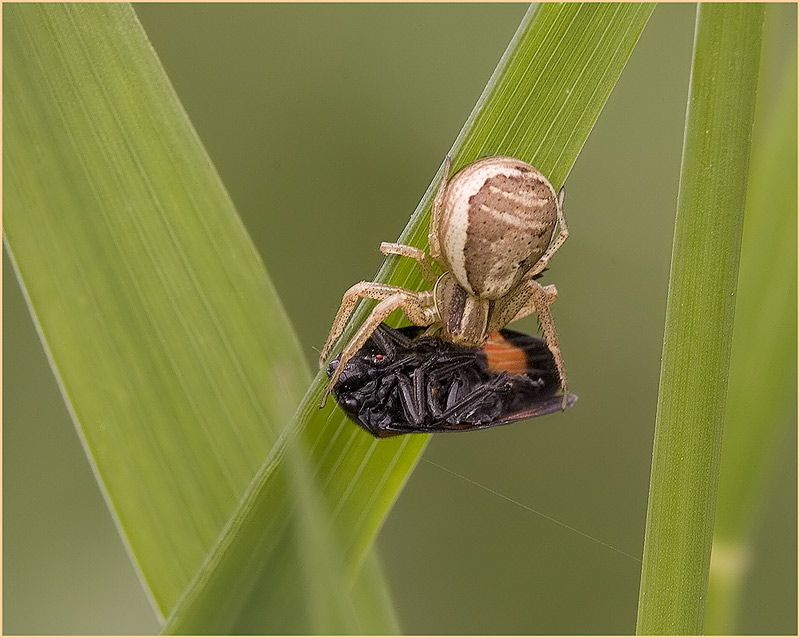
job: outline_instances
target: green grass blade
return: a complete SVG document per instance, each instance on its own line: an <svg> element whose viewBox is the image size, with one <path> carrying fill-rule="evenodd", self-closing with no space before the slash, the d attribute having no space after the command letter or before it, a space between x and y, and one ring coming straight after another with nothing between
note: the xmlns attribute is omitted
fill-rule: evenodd
<svg viewBox="0 0 800 638"><path fill-rule="evenodd" d="M98 478L158 610L167 614L200 564L256 470L291 416L310 378L304 358L263 266L129 6L117 4L21 4L4 6L4 46L4 229L7 245L56 374Z"/></svg>
<svg viewBox="0 0 800 638"><path fill-rule="evenodd" d="M305 489L293 479L295 436L309 452L320 502L311 508L329 514L344 555L326 558L356 574L379 527L426 443L424 435L377 441L346 420L331 401L323 411L316 408L325 379L319 373L297 413L295 427L282 447L277 447L252 484L228 528L166 626L169 633L245 633L269 627L271 631L289 633L320 630L308 608L315 603L300 595L305 583L299 578L293 587L273 575L286 573L289 560L282 548L290 545L293 531L286 522L297 503L285 496ZM528 13L453 148L454 170L482 155L510 154L531 162L547 174L557 189L563 183L654 8L648 4L543 4ZM436 181L435 176L400 239L406 243L425 247L428 215ZM394 258L383 265L376 279L418 289L423 283L410 264ZM369 308L364 306L354 317L345 337L362 321ZM331 582L329 586L349 592L350 583Z"/></svg>
<svg viewBox="0 0 800 638"><path fill-rule="evenodd" d="M198 569L256 471L290 419L311 377L295 336L261 262L129 6L123 5L17 5L6 7L5 124L5 240L58 379L104 492L160 615L167 615ZM321 625L336 617L343 632L366 627L379 634L397 627L376 569L359 576L361 585L373 592L369 611L318 584L341 578L334 561L323 581L320 559L309 568L309 556L328 557L333 536L315 522L314 501L307 489L298 495L305 515L289 521L306 543L286 565L289 581L301 572L314 596ZM299 485L306 475L299 460L293 473ZM364 614L364 624L352 619Z"/></svg>
<svg viewBox="0 0 800 638"><path fill-rule="evenodd" d="M744 225L725 426L710 573L705 633L715 636L743 632L737 625L745 580L754 565L753 536L764 523L759 519L773 483L776 458L780 458L791 430L797 426L797 379L797 51L794 31L782 34L793 39L791 47L781 35L793 6L769 5L767 11ZM764 633L783 633L777 629L764 629Z"/></svg>
<svg viewBox="0 0 800 638"><path fill-rule="evenodd" d="M671 271L655 437L637 629L638 634L697 634L702 632L714 516L737 279L764 7L756 4L699 4Z"/></svg>

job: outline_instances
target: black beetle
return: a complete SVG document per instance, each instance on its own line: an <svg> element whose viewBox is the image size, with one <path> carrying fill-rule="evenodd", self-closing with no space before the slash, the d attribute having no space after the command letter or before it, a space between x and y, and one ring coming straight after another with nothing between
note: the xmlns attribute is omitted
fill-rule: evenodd
<svg viewBox="0 0 800 638"><path fill-rule="evenodd" d="M558 369L544 339L507 329L492 334L482 347L459 346L435 337L423 335L425 328L416 326L394 329L382 324L346 364L333 388L333 394L338 404L349 417L373 435L381 438L409 433L431 433L478 430L552 413L563 409ZM331 378L339 364L338 356L326 369ZM572 405L578 397L569 394L567 404Z"/></svg>

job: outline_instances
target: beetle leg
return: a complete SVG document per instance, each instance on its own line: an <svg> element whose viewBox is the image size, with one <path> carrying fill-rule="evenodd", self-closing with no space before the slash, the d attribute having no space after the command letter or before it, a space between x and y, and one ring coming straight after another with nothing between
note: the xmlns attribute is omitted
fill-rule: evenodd
<svg viewBox="0 0 800 638"><path fill-rule="evenodd" d="M557 195L557 218L559 229L559 233L552 241L543 255L536 263L526 275L526 278L531 278L541 273L547 266L550 259L567 239L569 234L563 210L564 189L563 186Z"/></svg>
<svg viewBox="0 0 800 638"><path fill-rule="evenodd" d="M399 391L399 395L406 419L412 426L417 427L422 423L424 406L421 405L416 394L416 388L412 388L412 381L405 375L398 375Z"/></svg>
<svg viewBox="0 0 800 638"><path fill-rule="evenodd" d="M475 360L474 356L469 354L436 354L418 369L425 372L425 380L424 385L425 399L431 419L430 425L437 426L442 420L443 411L452 401L451 395L458 390L457 384L462 375L463 368L474 364Z"/></svg>
<svg viewBox="0 0 800 638"><path fill-rule="evenodd" d="M371 337L381 350L382 354L389 356L391 360L395 361L395 366L397 362L396 356L397 346L407 351L411 347L413 340L406 336L401 332L385 324L380 324Z"/></svg>
<svg viewBox="0 0 800 638"><path fill-rule="evenodd" d="M429 337L433 337L437 336L440 331L442 326L439 318L437 316L437 320L429 326L427 328L423 336Z"/></svg>
<svg viewBox="0 0 800 638"><path fill-rule="evenodd" d="M406 350L410 349L413 343L413 339L405 335L400 331L385 324L382 324L379 328L379 330L398 345Z"/></svg>
<svg viewBox="0 0 800 638"><path fill-rule="evenodd" d="M414 385L414 398L418 411L418 416L421 422L424 412L425 405L424 396L424 391L426 376L422 367L420 367L413 371L412 378Z"/></svg>
<svg viewBox="0 0 800 638"><path fill-rule="evenodd" d="M442 175L432 206L430 219L428 239L429 243L429 251L431 256L434 260L438 261L441 255L439 240L439 220L441 211L444 201L444 196L450 172L452 157L448 154L445 159Z"/></svg>
<svg viewBox="0 0 800 638"><path fill-rule="evenodd" d="M428 382L425 389L426 395L425 397L428 410L432 420L430 424L435 425L441 417L442 409L437 403L437 398L436 394L442 395L443 386L439 382L438 375L433 377L431 381Z"/></svg>
<svg viewBox="0 0 800 638"><path fill-rule="evenodd" d="M329 380L319 406L323 407L328 395L337 381L346 364L364 344L378 327L394 310L401 308L412 323L422 326L432 323L435 319L435 308L432 304L430 291L416 293L394 286L369 282L360 282L347 291L322 354L323 360L342 331L347 320L352 313L358 299L362 297L382 299L353 336L341 353L338 366Z"/></svg>
<svg viewBox="0 0 800 638"><path fill-rule="evenodd" d="M562 393L562 409L566 409L568 400L568 393L567 382L563 358L559 346L557 333L550 309L550 305L557 299L558 293L554 285L542 286L534 280L530 279L521 284L506 297L507 301L494 312L490 318L488 332L495 332L512 321L536 312L548 347L552 354L558 371Z"/></svg>
<svg viewBox="0 0 800 638"><path fill-rule="evenodd" d="M447 419L464 420L471 418L475 412L482 406L482 402L487 398L508 380L508 372L504 372L490 382L485 384L480 385L466 394L457 398L457 393L451 392L451 396L448 396L448 403L447 408L442 415L442 420L446 421Z"/></svg>
<svg viewBox="0 0 800 638"><path fill-rule="evenodd" d="M380 350L381 354L388 356L391 360L395 359L397 350L395 341L392 334L384 331L387 326L382 325L377 328L372 335L373 340Z"/></svg>
<svg viewBox="0 0 800 638"><path fill-rule="evenodd" d="M428 254L424 251L418 248L402 244L385 242L381 242L380 251L385 255L397 255L411 258L416 260L420 271L425 280L434 285L438 278L433 268L432 261Z"/></svg>

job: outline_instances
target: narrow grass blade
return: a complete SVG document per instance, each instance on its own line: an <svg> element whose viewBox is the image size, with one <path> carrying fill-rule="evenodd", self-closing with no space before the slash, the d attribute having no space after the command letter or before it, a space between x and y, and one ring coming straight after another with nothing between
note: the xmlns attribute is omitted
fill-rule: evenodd
<svg viewBox="0 0 800 638"><path fill-rule="evenodd" d="M189 582L255 472L290 418L311 377L296 339L263 266L129 6L120 4L14 4L4 6L4 232L7 245L56 375L103 490L158 610L165 615Z"/></svg>
<svg viewBox="0 0 800 638"><path fill-rule="evenodd" d="M255 473L289 421L311 378L297 340L262 265L129 5L36 5L5 6L5 240L66 400L120 529L160 615L168 614L202 563ZM326 581L320 575L329 551L333 536L315 521L314 502L306 490L296 495L306 515L287 522L306 543L295 553L282 546L290 581L303 573L322 625L337 617L343 632L366 627L379 634L396 628L377 570L359 575L361 586L373 592L368 612L355 612L360 604L323 589L338 566L331 562ZM299 486L307 475L296 462L293 477ZM354 615L366 615L365 624L354 624Z"/></svg>
<svg viewBox="0 0 800 638"><path fill-rule="evenodd" d="M703 624L728 373L751 136L760 51L763 4L699 4L668 300L637 628L639 634L700 634Z"/></svg>
<svg viewBox="0 0 800 638"><path fill-rule="evenodd" d="M169 633L244 633L261 630L288 633L319 630L302 595L303 580L293 585L274 576L286 573L288 559L281 548L289 545L292 531L286 522L297 503L286 497L286 492L303 489L292 485L291 470L294 445L298 440L309 451L322 512L330 512L329 524L337 535L344 554L334 559L346 568L351 577L357 574L365 553L428 439L420 435L377 441L348 421L330 400L324 411L316 408L325 379L320 372L300 406L293 429L262 468L224 534L166 626ZM454 170L483 155L510 154L538 165L557 188L563 183L627 60L654 6L637 4L543 4L529 11L453 148ZM435 176L400 240L424 248L429 210L437 180ZM410 264L394 258L383 265L375 279L419 290L423 283ZM366 305L352 318L345 339L361 321L369 309ZM350 592L351 582L330 582L330 586Z"/></svg>
<svg viewBox="0 0 800 638"><path fill-rule="evenodd" d="M796 31L783 34L794 40L791 44L780 36L786 20L796 8L786 5L768 5L764 38L743 235L725 423L709 583L705 634L714 635L743 633L738 624L744 583L754 563L753 537L763 525L760 516L770 488L775 485L774 469L797 422L797 50ZM768 627L763 633L782 632ZM796 625L785 633L796 632Z"/></svg>

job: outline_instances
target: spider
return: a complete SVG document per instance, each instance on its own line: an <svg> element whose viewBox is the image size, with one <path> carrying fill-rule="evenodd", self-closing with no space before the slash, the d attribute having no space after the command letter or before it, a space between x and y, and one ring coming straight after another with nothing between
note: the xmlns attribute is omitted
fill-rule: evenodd
<svg viewBox="0 0 800 638"><path fill-rule="evenodd" d="M358 352L384 319L399 307L414 325L429 327L426 333L457 345L481 346L489 336L511 322L536 312L547 344L554 357L562 392L562 410L568 406L567 378L550 307L558 295L555 285L542 286L535 280L546 268L550 259L569 236L563 210L564 188L557 193L544 175L534 167L516 158L501 156L486 157L469 164L448 181L452 159L448 155L433 203L428 236L429 253L415 247L394 243L383 242L379 248L384 255L398 255L416 260L421 273L432 289L417 292L394 285L363 281L346 290L320 357L322 367L361 297L380 301L341 352L338 368L330 378L320 404L322 408L348 361ZM437 276L434 264L444 272Z"/></svg>

